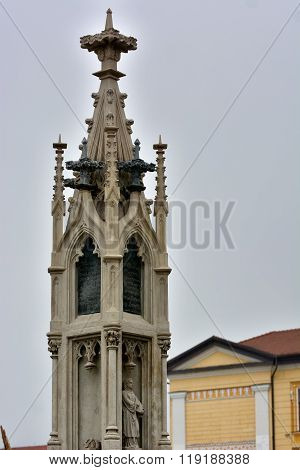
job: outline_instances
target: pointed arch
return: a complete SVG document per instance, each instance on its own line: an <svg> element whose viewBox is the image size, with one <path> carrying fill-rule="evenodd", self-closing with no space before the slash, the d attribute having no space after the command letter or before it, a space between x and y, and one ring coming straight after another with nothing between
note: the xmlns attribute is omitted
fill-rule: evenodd
<svg viewBox="0 0 300 470"><path fill-rule="evenodd" d="M152 288L152 268L153 264L152 251L147 240L139 230L132 230L127 233L123 251L123 311L128 313L140 315L148 322L152 323L152 311L151 306L152 300L151 296Z"/></svg>
<svg viewBox="0 0 300 470"><path fill-rule="evenodd" d="M143 220L139 219L136 223L126 227L122 234L121 244L121 248L124 253L129 239L133 236L135 236L142 251L143 249L144 256L147 256L151 266L155 266L157 262L157 256L159 252L159 246L157 240L156 235L153 229L151 230L148 225Z"/></svg>
<svg viewBox="0 0 300 470"><path fill-rule="evenodd" d="M76 311L77 315L84 315L98 313L100 312L101 282L101 261L95 250L95 245L93 240L91 237L87 237L82 250L82 256L80 256L76 263Z"/></svg>
<svg viewBox="0 0 300 470"><path fill-rule="evenodd" d="M139 247L135 236L133 235L128 241L123 258L123 311L133 314L139 315L143 315L143 281L144 263L142 258L139 253Z"/></svg>
<svg viewBox="0 0 300 470"><path fill-rule="evenodd" d="M79 228L72 238L71 242L68 247L66 251L66 265L69 266L73 263L78 261L79 257L82 256L82 248L83 248L87 238L92 238L95 247L94 251L101 259L101 249L93 230L88 227L83 223Z"/></svg>
<svg viewBox="0 0 300 470"><path fill-rule="evenodd" d="M101 313L101 280L102 265L101 254L99 246L92 231L82 224L73 240L71 245L68 250L67 255L67 268L68 276L67 283L69 287L68 310L68 317L69 321L73 321L78 316Z"/></svg>

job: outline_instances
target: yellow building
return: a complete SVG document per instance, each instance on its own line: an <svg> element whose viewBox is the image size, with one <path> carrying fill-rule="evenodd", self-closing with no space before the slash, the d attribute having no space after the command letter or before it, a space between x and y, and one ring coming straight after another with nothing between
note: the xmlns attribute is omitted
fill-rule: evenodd
<svg viewBox="0 0 300 470"><path fill-rule="evenodd" d="M237 343L214 336L168 361L168 376L170 384L170 420L171 436L174 449L300 449L300 329L275 331Z"/></svg>

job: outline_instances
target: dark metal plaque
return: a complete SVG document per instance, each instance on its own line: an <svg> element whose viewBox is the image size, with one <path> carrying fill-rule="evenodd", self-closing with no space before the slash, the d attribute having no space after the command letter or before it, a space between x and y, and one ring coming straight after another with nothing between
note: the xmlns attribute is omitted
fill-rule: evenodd
<svg viewBox="0 0 300 470"><path fill-rule="evenodd" d="M94 246L92 239L88 238L82 251L83 255L77 263L77 293L78 315L83 315L96 313L100 312L100 299L101 277L101 261L97 254L93 254Z"/></svg>
<svg viewBox="0 0 300 470"><path fill-rule="evenodd" d="M123 263L123 310L126 312L140 315L142 314L141 301L142 277L142 259L137 255L138 247L134 238L131 238L127 246L127 253L124 254Z"/></svg>

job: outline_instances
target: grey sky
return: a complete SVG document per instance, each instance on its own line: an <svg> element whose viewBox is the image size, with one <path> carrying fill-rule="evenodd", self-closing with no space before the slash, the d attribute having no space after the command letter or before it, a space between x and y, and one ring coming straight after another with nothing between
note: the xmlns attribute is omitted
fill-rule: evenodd
<svg viewBox="0 0 300 470"><path fill-rule="evenodd" d="M166 1L111 0L109 4L98 0L3 1L10 14L82 123L94 111L90 94L98 89L98 79L91 75L100 68L96 56L80 49L79 37L103 30L106 8L112 7L115 26L123 33L138 38L138 50L122 57L119 67L127 76L120 81L120 90L129 94L125 109L128 118L134 118L133 137L142 140L142 158L154 161L153 145L161 132L169 147L167 153L167 182L170 202L183 201L187 207L194 201L220 202L237 201L229 225L237 249L196 250L189 246L170 250L172 273L170 278L169 305L174 355L214 334L236 341L271 330L299 327L299 236L300 68L300 12L295 14L206 148L175 193L174 189L192 161L297 4L296 0L236 0ZM68 146L66 159L77 159L79 143L84 135L83 129L0 5L1 57L2 64L1 83L1 192L1 330L1 384L0 421L11 435L29 406L50 376L51 366L46 340L50 315L50 281L47 271L50 259L52 229L50 212L54 167L52 144L60 131ZM51 387L49 382L12 437L12 445L45 444L50 430ZM174 238L179 235L181 220L176 210L171 215ZM198 219L196 227L198 240L212 223ZM147 195L153 198L155 185L152 176L149 180ZM192 290L204 305L214 322L207 315ZM190 234L190 220L188 216L186 229Z"/></svg>

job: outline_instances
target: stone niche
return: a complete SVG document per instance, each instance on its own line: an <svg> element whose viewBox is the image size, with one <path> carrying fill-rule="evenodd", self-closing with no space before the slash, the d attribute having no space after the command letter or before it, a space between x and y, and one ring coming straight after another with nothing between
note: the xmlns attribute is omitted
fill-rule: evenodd
<svg viewBox="0 0 300 470"><path fill-rule="evenodd" d="M150 449L150 438L151 420L149 411L151 404L151 366L150 362L151 354L151 343L147 339L138 337L128 336L123 334L122 355L122 388L123 390L126 379L131 378L133 381L133 392L144 407L144 414L138 418L140 434L138 444L141 449ZM124 448L124 436L122 436L123 443L121 448Z"/></svg>
<svg viewBox="0 0 300 470"><path fill-rule="evenodd" d="M73 449L99 448L101 440L101 376L100 337L89 337L74 341L73 342L73 420L74 424L73 429Z"/></svg>

